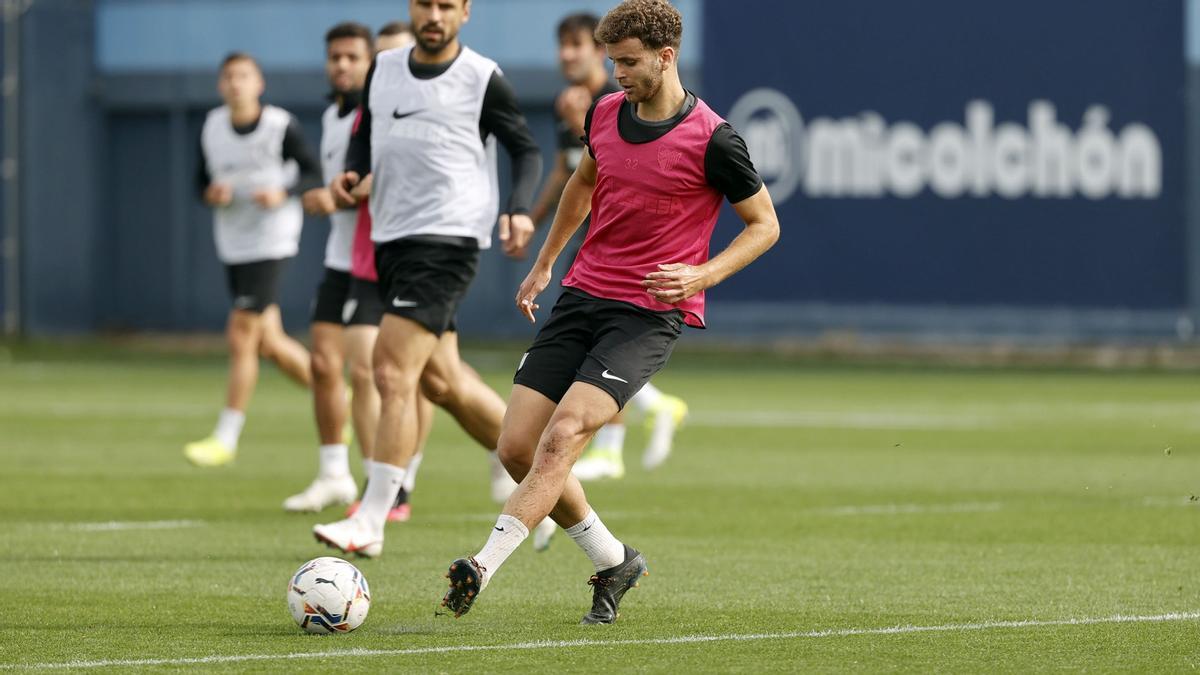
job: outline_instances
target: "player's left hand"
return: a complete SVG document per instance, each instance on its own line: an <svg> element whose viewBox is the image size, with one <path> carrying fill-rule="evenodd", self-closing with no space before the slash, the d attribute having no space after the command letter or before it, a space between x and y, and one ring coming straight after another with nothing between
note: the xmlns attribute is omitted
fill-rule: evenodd
<svg viewBox="0 0 1200 675"><path fill-rule="evenodd" d="M307 190L302 196L302 204L305 211L312 215L323 216L327 216L333 213L337 210L332 194L326 186Z"/></svg>
<svg viewBox="0 0 1200 675"><path fill-rule="evenodd" d="M516 259L524 258L535 228L533 221L529 215L521 214L504 214L499 217L499 237L505 254Z"/></svg>
<svg viewBox="0 0 1200 675"><path fill-rule="evenodd" d="M256 191L253 195L254 202L265 209L275 209L284 203L288 199L288 194L285 190L279 189L267 189Z"/></svg>
<svg viewBox="0 0 1200 675"><path fill-rule="evenodd" d="M642 284L649 294L658 301L668 304L676 304L706 289L709 285L704 274L699 267L680 263L659 264L659 271L648 274Z"/></svg>

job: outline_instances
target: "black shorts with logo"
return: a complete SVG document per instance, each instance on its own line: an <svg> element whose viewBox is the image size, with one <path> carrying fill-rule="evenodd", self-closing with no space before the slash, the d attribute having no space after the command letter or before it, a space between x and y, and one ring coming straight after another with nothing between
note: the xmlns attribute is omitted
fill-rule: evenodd
<svg viewBox="0 0 1200 675"><path fill-rule="evenodd" d="M454 315L477 271L480 252L477 241L472 238L433 236L415 236L377 244L375 257L381 297L385 312L411 320L423 326L439 337L446 332L455 330Z"/></svg>
<svg viewBox="0 0 1200 675"><path fill-rule="evenodd" d="M318 288L312 311L312 322L322 322L348 326L361 325L372 325L377 326L382 318L383 310L377 285L371 282L354 278L347 272L326 268L324 276Z"/></svg>
<svg viewBox="0 0 1200 675"><path fill-rule="evenodd" d="M270 306L277 303L278 287L286 259L278 259L226 265L228 287L231 295L233 309L260 313Z"/></svg>
<svg viewBox="0 0 1200 675"><path fill-rule="evenodd" d="M609 393L621 408L665 365L682 330L684 319L681 311L656 312L627 303L595 297L573 288L565 288L547 322L538 333L532 345L523 357L514 377L514 383L534 389L558 404L574 382L587 382Z"/></svg>

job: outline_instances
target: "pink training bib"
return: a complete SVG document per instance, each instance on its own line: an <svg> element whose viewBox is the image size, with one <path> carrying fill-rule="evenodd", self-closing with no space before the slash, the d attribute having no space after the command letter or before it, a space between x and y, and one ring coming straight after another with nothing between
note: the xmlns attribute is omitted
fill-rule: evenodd
<svg viewBox="0 0 1200 675"><path fill-rule="evenodd" d="M647 274L658 271L658 264L683 263L696 266L708 261L710 240L724 196L706 181L704 157L714 130L725 121L698 98L694 109L670 131L652 142L637 144L626 142L618 132L618 118L625 93L619 92L601 98L594 110L589 139L597 165L597 177L592 199L591 222L586 239L562 285L579 289L597 297L626 302L655 311L682 310L688 326L704 327L704 292L671 306L656 300L641 285Z"/></svg>

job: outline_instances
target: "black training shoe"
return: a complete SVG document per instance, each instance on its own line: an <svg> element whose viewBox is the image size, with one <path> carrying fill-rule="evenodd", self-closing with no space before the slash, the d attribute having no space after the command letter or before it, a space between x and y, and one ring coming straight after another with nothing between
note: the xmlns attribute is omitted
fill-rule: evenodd
<svg viewBox="0 0 1200 675"><path fill-rule="evenodd" d="M449 579L449 588L440 604L453 612L456 619L469 611L482 588L483 576L487 569L480 565L472 557L453 561L445 577Z"/></svg>
<svg viewBox="0 0 1200 675"><path fill-rule="evenodd" d="M637 586L639 578L649 574L645 559L639 551L625 545L625 561L614 567L598 572L586 582L593 587L593 603L591 611L581 619L581 624L613 624L619 616L618 607L623 596L629 589Z"/></svg>

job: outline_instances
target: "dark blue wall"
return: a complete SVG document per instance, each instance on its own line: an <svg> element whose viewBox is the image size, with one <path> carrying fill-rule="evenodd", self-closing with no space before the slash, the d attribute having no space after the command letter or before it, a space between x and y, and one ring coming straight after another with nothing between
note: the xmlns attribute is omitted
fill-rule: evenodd
<svg viewBox="0 0 1200 675"><path fill-rule="evenodd" d="M936 0L908 3L849 0L822 3L781 0L706 3L704 77L708 102L726 115L751 89L768 88L786 96L801 116L789 169L804 173L794 194L778 205L785 232L777 250L712 295L725 300L851 305L1056 308L1183 312L1189 305L1185 189L1185 127L1184 2L1113 0L1085 4L1031 0L989 3ZM966 106L973 100L986 100L994 109L994 126L1010 123L1029 129L1028 108L1033 101L1048 101L1056 107L1056 118L1079 142L1081 123L1090 106L1103 105L1111 114L1106 127L1116 133L1136 122L1152 129L1162 148L1162 189L1151 197L1089 199L1076 189L1068 196L1002 195L996 190L947 198L928 188L909 198L888 190L877 196L814 187L813 131L817 117L838 122L877 112L891 129L903 121L915 124L925 138L942 122L964 125ZM773 18L754 24L755 49L731 49L727 26L743 24L746 16ZM780 138L778 112L762 106L734 123L772 125ZM719 232L728 240L740 224L727 215Z"/></svg>

